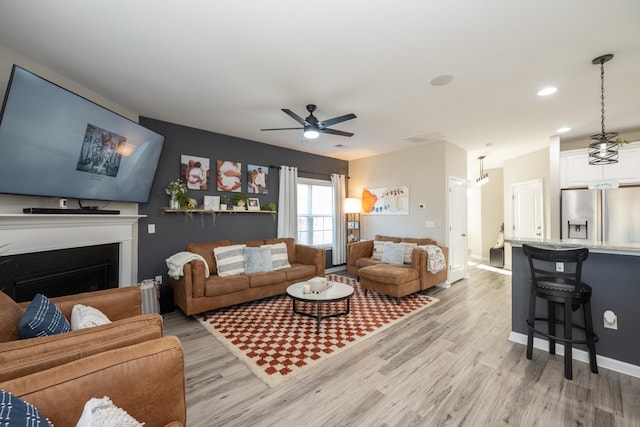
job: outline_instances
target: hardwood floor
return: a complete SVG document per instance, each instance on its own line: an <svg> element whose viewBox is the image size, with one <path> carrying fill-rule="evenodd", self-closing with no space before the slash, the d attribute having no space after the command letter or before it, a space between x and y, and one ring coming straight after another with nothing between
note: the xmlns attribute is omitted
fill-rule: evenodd
<svg viewBox="0 0 640 427"><path fill-rule="evenodd" d="M511 277L480 268L470 267L470 277L447 288L433 288L424 292L440 299L439 303L384 331L273 389L268 388L196 321L177 311L165 317L165 334L178 336L184 344L187 388L188 426L194 426L501 426L640 426L640 379L600 368L600 374L591 374L587 363L574 361L574 381L564 379L562 358L534 349L533 362L526 359L524 346L507 341L511 326Z"/></svg>

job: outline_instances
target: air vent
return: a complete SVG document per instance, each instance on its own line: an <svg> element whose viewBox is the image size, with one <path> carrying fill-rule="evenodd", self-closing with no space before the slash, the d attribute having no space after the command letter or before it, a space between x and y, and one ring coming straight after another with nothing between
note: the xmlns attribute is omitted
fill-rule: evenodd
<svg viewBox="0 0 640 427"><path fill-rule="evenodd" d="M424 134L406 138L409 142L418 143L431 142L445 139L445 135L437 131L433 131L435 132L431 132Z"/></svg>

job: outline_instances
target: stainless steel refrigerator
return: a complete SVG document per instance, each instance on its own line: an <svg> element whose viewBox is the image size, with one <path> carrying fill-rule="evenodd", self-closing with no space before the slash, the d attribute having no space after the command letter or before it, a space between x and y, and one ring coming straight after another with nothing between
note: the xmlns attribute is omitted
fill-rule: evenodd
<svg viewBox="0 0 640 427"><path fill-rule="evenodd" d="M576 189L566 189L561 191L561 238L584 240L591 242L628 243L640 243L640 187L633 186L602 190Z"/></svg>

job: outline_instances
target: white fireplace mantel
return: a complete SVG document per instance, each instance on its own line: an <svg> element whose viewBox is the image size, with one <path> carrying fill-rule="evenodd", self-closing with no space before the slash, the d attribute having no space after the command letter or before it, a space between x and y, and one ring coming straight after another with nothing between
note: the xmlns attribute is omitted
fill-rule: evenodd
<svg viewBox="0 0 640 427"><path fill-rule="evenodd" d="M1 256L87 246L115 243L120 243L119 260L120 265L119 280L119 286L128 286L136 282L133 272L133 245L135 233L134 226L143 215L59 214L48 215L44 214L0 214L0 246L6 245L0 249Z"/></svg>

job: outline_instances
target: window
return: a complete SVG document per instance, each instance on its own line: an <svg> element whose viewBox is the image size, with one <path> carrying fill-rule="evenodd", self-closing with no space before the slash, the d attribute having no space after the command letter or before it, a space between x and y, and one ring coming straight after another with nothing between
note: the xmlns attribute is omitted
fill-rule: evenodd
<svg viewBox="0 0 640 427"><path fill-rule="evenodd" d="M329 181L315 180L299 178L297 188L298 208L298 242L302 244L317 246L324 246L331 247L333 243L333 216L334 212L333 201L333 190Z"/></svg>

